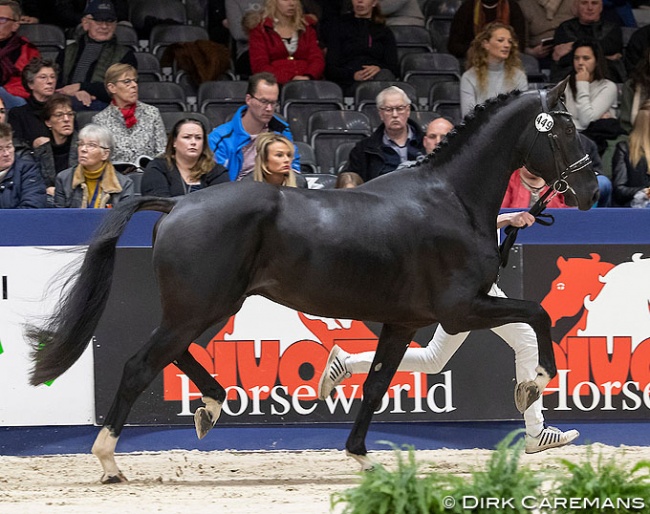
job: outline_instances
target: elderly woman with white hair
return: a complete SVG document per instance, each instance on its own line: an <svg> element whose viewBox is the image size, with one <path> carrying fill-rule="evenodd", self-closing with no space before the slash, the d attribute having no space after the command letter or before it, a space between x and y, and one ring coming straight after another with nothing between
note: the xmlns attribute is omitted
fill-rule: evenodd
<svg viewBox="0 0 650 514"><path fill-rule="evenodd" d="M105 127L91 123L79 131L77 148L78 154L78 166L60 172L56 178L55 207L74 208L106 208L115 206L120 202L134 195L134 184L130 178L117 172L111 162L110 158L114 149L114 140L110 131Z"/></svg>

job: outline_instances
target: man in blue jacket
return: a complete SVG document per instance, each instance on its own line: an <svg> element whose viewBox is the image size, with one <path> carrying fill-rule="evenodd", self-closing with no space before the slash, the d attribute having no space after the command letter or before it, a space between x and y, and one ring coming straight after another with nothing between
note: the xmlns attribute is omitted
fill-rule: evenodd
<svg viewBox="0 0 650 514"><path fill-rule="evenodd" d="M254 167L255 157L255 139L260 133L271 131L281 134L293 141L289 125L275 114L275 109L278 103L279 93L279 86L273 73L263 72L250 77L244 106L238 109L232 120L217 127L211 132L208 138L208 143L215 156L215 161L228 169L230 180L234 181L252 172ZM300 157L296 147L292 167L295 171L300 172Z"/></svg>

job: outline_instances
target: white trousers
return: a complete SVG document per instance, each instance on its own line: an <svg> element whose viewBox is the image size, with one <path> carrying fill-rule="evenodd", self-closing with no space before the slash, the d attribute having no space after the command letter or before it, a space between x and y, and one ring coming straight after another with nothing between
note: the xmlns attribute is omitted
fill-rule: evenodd
<svg viewBox="0 0 650 514"><path fill-rule="evenodd" d="M432 374L440 373L470 333L464 332L453 335L446 333L440 324L427 346L423 348L408 348L399 366L397 371L411 371ZM490 329L501 338L515 351L515 366L517 383L532 380L537 376L536 369L538 365L538 351L536 335L530 326L524 323L513 323ZM524 412L526 432L532 436L536 436L544 429L544 418L542 412L542 399L541 397ZM351 373L368 373L374 357L374 351L350 355L345 364L347 369ZM495 283L489 293L492 297L507 297Z"/></svg>

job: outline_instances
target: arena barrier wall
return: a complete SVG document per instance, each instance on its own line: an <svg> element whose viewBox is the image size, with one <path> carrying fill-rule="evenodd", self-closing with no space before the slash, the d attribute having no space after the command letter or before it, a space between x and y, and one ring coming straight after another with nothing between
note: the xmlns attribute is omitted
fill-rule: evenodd
<svg viewBox="0 0 650 514"><path fill-rule="evenodd" d="M646 323L649 286L646 259L650 237L649 211L630 209L604 209L584 213L571 210L553 210L557 222L551 227L534 226L523 231L499 282L509 295L543 301L554 322L553 333L560 372L545 399L547 421L561 421L646 423L650 418L650 326ZM34 388L27 385L28 360L19 325L26 319L52 310L53 298L42 299L48 282L63 266L70 269L105 212L80 210L0 211L0 273L2 280L0 319L0 389L5 400L0 405L0 426L102 424L125 361L154 328L160 314L150 261L151 230L159 214L137 213L122 238L111 299L92 344L78 363L55 382ZM229 387L229 403L219 424L256 427L282 425L329 427L332 422L350 422L358 406L362 379L345 381L341 396L325 402L315 401L315 388L329 349L334 342L352 351L374 348L378 324L322 319L280 307L262 298L253 297L225 327L215 327L192 345L196 356ZM511 350L489 331L473 333L442 374L428 377L415 373L399 373L375 420L398 423L416 420L441 426L450 421L500 421L507 424L521 419L511 402L515 370ZM192 384L171 365L138 400L129 422L140 425L191 425L191 414L200 401ZM417 333L413 344L426 344L434 330L432 326ZM68 247L68 252L54 251L52 247Z"/></svg>

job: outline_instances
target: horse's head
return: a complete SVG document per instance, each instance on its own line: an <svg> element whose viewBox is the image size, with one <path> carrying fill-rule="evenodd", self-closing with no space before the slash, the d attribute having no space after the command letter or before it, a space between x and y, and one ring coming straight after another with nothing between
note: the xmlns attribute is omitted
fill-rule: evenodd
<svg viewBox="0 0 650 514"><path fill-rule="evenodd" d="M539 94L540 104L539 111L522 138L524 157L523 163L529 171L543 178L555 191L564 195L566 203L586 210L592 207L598 198L598 183L591 165L591 160L582 147L575 125L560 98L568 82L568 77L550 90L541 90L530 94Z"/></svg>

